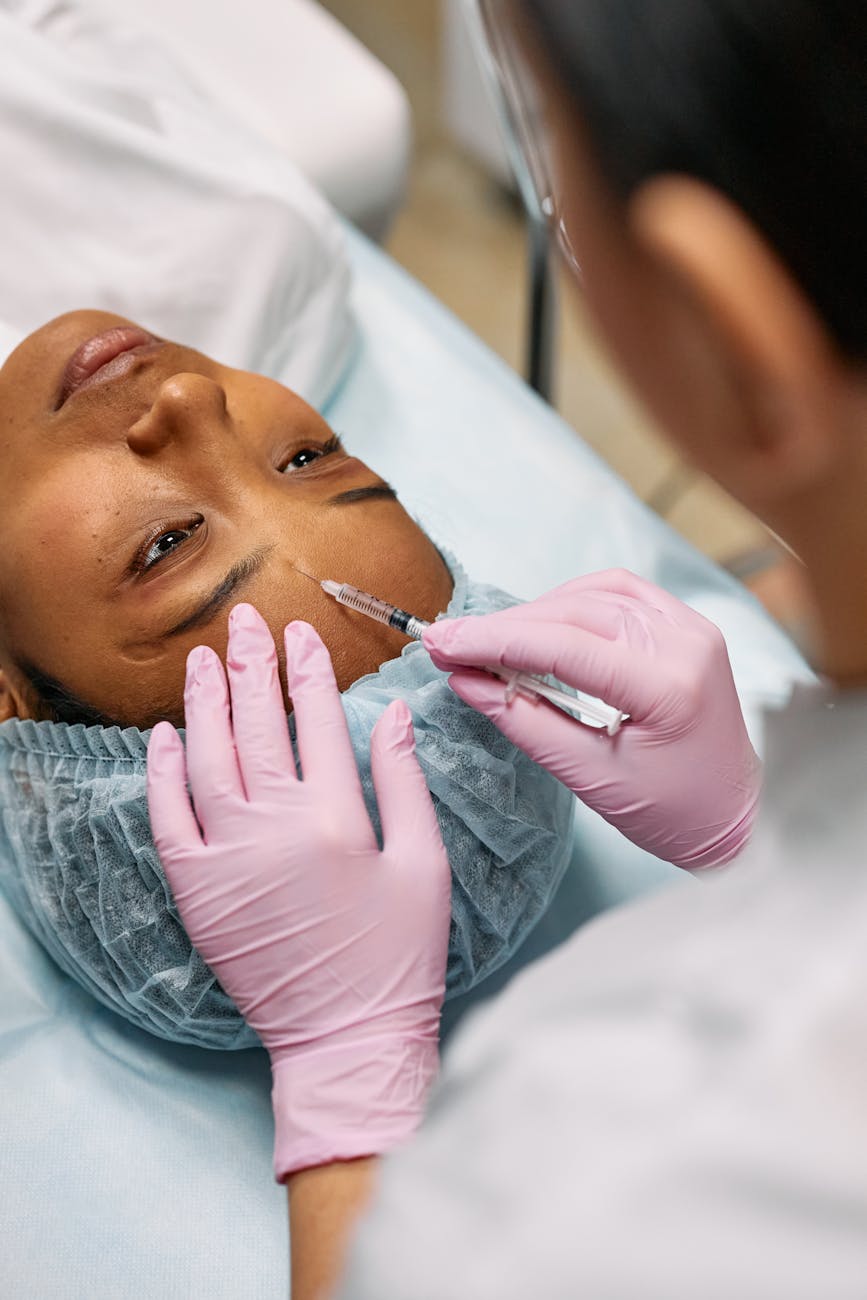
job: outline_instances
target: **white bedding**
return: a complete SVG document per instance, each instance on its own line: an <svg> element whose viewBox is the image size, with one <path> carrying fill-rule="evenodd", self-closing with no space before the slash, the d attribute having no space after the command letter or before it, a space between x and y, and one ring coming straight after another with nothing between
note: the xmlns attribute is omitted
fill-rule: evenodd
<svg viewBox="0 0 867 1300"><path fill-rule="evenodd" d="M62 311L93 306L128 315L158 333L194 344L218 359L278 377L315 403L327 397L346 364L354 337L347 299L350 277L339 220L285 156L223 110L164 47L81 0L0 0L0 300L0 349Z"/></svg>

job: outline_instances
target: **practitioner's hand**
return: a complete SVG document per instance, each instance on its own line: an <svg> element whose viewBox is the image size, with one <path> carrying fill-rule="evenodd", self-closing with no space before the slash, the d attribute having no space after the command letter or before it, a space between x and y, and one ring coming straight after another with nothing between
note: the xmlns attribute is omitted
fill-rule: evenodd
<svg viewBox="0 0 867 1300"><path fill-rule="evenodd" d="M438 668L452 672L451 686L462 699L488 716L510 738L635 843L662 858L689 869L727 862L739 852L750 835L760 787L761 766L748 738L723 638L716 626L662 590L623 570L579 578L528 604L486 616L438 622L424 633L424 642ZM614 738L582 726L551 705L517 696L507 704L503 682L468 667L501 665L553 677L629 712L631 718Z"/></svg>
<svg viewBox="0 0 867 1300"><path fill-rule="evenodd" d="M444 989L450 910L450 872L430 795L415 757L411 716L402 702L391 704L372 733L371 759L385 845L380 851L366 808L330 659L314 629L299 621L286 627L286 676L295 714L302 780L293 757L272 636L255 609L241 604L231 614L227 661L231 701L220 659L202 646L189 655L186 692L186 756L179 736L167 722L154 728L148 751L148 797L155 842L189 936L271 1054L276 1131L275 1170L280 1179L304 1167L380 1153L409 1136L420 1120L426 1093L437 1067L439 1018Z"/></svg>

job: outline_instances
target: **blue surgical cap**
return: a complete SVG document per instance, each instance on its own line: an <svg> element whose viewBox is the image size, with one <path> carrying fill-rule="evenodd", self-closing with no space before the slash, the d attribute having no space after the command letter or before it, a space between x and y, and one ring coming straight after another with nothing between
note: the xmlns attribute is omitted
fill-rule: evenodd
<svg viewBox="0 0 867 1300"><path fill-rule="evenodd" d="M147 732L11 719L0 726L0 885L25 923L66 973L128 1020L168 1040L224 1049L251 1046L258 1041L184 932L151 837L145 791ZM457 700L421 645L413 644L377 672L358 680L342 697L369 811L378 828L368 746L373 726L392 698L404 699L412 712L419 760L432 791L454 879L446 996L467 990L497 968L515 951L552 898L568 860L573 797L480 715ZM448 614L482 614L515 603L494 587L470 583L452 562L455 587Z"/></svg>

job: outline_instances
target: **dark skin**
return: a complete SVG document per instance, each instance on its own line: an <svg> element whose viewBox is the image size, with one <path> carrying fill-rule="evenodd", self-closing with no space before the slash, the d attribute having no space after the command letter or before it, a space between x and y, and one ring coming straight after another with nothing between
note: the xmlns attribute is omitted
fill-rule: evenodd
<svg viewBox="0 0 867 1300"><path fill-rule="evenodd" d="M56 410L64 367L77 346L93 336L130 322L106 312L76 311L57 318L30 335L0 369L0 515L3 543L0 555L0 718L45 716L22 664L59 680L91 708L124 725L150 726L162 717L182 726L185 658L192 646L206 643L224 657L228 609L242 599L257 606L280 645L284 625L295 618L312 622L329 648L341 690L399 653L407 638L336 605L305 573L352 583L430 619L446 608L452 581L435 548L371 470L336 443L331 429L314 410L278 382L220 365L188 347L161 340L128 354L120 371L77 389Z"/></svg>

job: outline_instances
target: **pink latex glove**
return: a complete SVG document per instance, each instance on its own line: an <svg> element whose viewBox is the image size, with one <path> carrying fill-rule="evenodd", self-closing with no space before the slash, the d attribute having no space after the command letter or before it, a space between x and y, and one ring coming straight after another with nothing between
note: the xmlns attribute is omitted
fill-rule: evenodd
<svg viewBox="0 0 867 1300"><path fill-rule="evenodd" d="M633 842L661 858L689 869L721 864L736 856L750 836L760 789L761 765L748 737L720 629L669 594L628 572L617 570L576 579L528 604L485 616L437 622L424 632L424 643L438 667L451 672L450 685L461 698L491 719L505 734ZM532 702L519 695L507 704L503 682L468 667L501 665L547 676L607 701L632 715L615 737L588 729L546 702Z"/></svg>
<svg viewBox="0 0 867 1300"><path fill-rule="evenodd" d="M154 728L148 748L148 798L155 842L189 936L272 1057L276 1172L279 1179L300 1168L381 1153L409 1136L420 1121L427 1091L437 1069L439 1017L444 992L450 912L450 871L428 787L415 757L411 715L402 701L390 705L372 733L371 759L385 845L380 851L367 811L328 652L311 626L297 621L286 628L286 676L294 708L303 780L296 772L272 637L265 622L250 605L239 605L230 614L227 662L232 708L222 666L214 651L200 646L189 655L186 691L186 754L177 732L166 722ZM195 815L184 782L189 779Z"/></svg>

